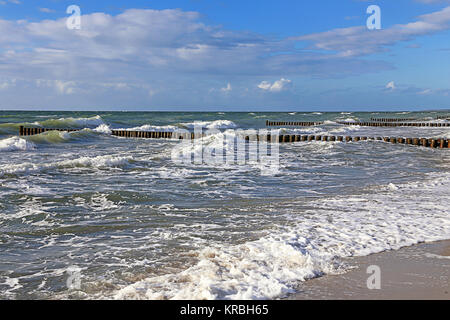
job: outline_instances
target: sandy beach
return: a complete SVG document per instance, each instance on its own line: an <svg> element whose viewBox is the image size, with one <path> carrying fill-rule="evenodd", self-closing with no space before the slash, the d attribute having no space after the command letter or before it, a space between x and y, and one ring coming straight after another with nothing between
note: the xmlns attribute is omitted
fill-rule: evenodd
<svg viewBox="0 0 450 320"><path fill-rule="evenodd" d="M298 293L291 296L287 299L296 300L323 299L346 300L450 300L450 240L430 243L424 243L394 251L389 251L364 257L350 258L344 260L355 269L341 275L329 275L311 280L301 284ZM381 289L368 290L367 285L367 279L372 275L367 273L367 268L373 265L379 266L381 271Z"/></svg>

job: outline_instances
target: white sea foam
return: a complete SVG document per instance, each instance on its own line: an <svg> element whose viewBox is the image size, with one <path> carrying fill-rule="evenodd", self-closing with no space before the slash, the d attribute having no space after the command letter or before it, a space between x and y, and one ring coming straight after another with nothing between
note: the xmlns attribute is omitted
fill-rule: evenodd
<svg viewBox="0 0 450 320"><path fill-rule="evenodd" d="M180 123L178 126L174 125L168 125L162 126L152 125L148 124L136 127L119 129L117 130L140 131L158 131L171 132L176 131L181 129L179 128L186 129L193 129L197 126L202 128L211 129L224 129L235 128L238 126L234 122L227 120L217 120L215 121L203 121L184 123Z"/></svg>
<svg viewBox="0 0 450 320"><path fill-rule="evenodd" d="M24 151L35 150L37 146L33 143L21 138L17 137L11 137L11 138L0 140L0 152L17 151Z"/></svg>
<svg viewBox="0 0 450 320"><path fill-rule="evenodd" d="M429 258L436 259L450 259L450 256L445 256L429 253L425 253L425 256Z"/></svg>
<svg viewBox="0 0 450 320"><path fill-rule="evenodd" d="M450 184L450 175L446 174L438 176L430 176L428 181L411 183L396 186L395 190L389 185L370 190L366 194L315 200L311 202L303 214L293 214L290 225L274 231L258 240L238 245L209 247L197 252L198 262L182 272L148 278L122 288L114 293L115 299L260 299L280 297L294 291L300 281L328 273L343 272L340 258L352 256L362 256L392 249L397 249L424 241L434 241L450 238L450 227L448 191ZM441 198L441 201L422 201L423 197Z"/></svg>
<svg viewBox="0 0 450 320"><path fill-rule="evenodd" d="M237 126L233 121L225 120L217 120L213 121L202 121L187 123L182 123L181 125L187 128L192 129L196 126L201 126L202 128L213 129L228 129L237 128Z"/></svg>
<svg viewBox="0 0 450 320"><path fill-rule="evenodd" d="M447 132L442 134L437 135L431 138L439 138L446 139L450 139L450 131Z"/></svg>
<svg viewBox="0 0 450 320"><path fill-rule="evenodd" d="M71 160L66 160L55 162L38 164L27 162L19 164L9 164L0 166L0 177L1 177L7 174L30 174L56 168L61 168L59 169L81 167L90 168L115 168L128 165L133 158L130 156L121 156L105 155L107 156L87 157L82 157Z"/></svg>
<svg viewBox="0 0 450 320"><path fill-rule="evenodd" d="M351 122L352 123L357 122L357 120L353 118L348 118L340 121L347 122Z"/></svg>
<svg viewBox="0 0 450 320"><path fill-rule="evenodd" d="M180 129L178 128L180 127L170 125L162 126L149 125L147 124L148 125L137 126L139 127L125 128L117 129L117 130L136 131L155 131L172 132Z"/></svg>
<svg viewBox="0 0 450 320"><path fill-rule="evenodd" d="M110 134L112 133L112 131L109 126L105 124L101 124L96 128L92 130L99 133Z"/></svg>

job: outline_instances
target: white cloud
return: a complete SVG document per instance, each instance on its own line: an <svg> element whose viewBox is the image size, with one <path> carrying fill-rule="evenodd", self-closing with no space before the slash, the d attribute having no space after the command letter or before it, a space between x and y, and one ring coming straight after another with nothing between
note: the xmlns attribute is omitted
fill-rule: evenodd
<svg viewBox="0 0 450 320"><path fill-rule="evenodd" d="M325 50L332 52L337 52L335 56L346 57L355 57L385 51L387 50L387 46L393 45L401 41L405 41L412 40L420 36L433 34L450 29L450 6L438 11L420 16L416 22L395 25L389 28L380 30L369 30L364 26L336 29L320 33L318 33L292 38L293 40L308 41L312 42L311 49Z"/></svg>
<svg viewBox="0 0 450 320"><path fill-rule="evenodd" d="M51 80L95 81L104 82L113 81L130 83L143 82L151 82L159 78L192 74L210 76L230 75L261 76L276 76L280 74L290 74L314 76L342 76L384 70L390 67L385 62L334 58L326 55L306 52L293 49L294 41L273 39L261 35L247 32L229 31L219 27L207 25L199 21L200 13L177 10L156 10L130 9L116 16L100 13L95 13L82 16L82 30L70 30L66 28L66 18L54 20L49 19L38 22L0 20L0 47L9 48L8 52L0 53L0 75L30 79L45 78Z"/></svg>
<svg viewBox="0 0 450 320"><path fill-rule="evenodd" d="M416 0L414 1L423 3L427 4L442 3L449 3L450 1L450 0Z"/></svg>
<svg viewBox="0 0 450 320"><path fill-rule="evenodd" d="M280 92L287 88L290 84L291 86L292 81L284 78L280 78L282 79L276 81L273 83L271 83L267 81L262 81L257 87L265 91L276 92Z"/></svg>
<svg viewBox="0 0 450 320"><path fill-rule="evenodd" d="M18 0L4 0L0 1L1 6L2 5L5 5L9 3L17 4L21 4L22 3Z"/></svg>
<svg viewBox="0 0 450 320"><path fill-rule="evenodd" d="M54 80L38 79L35 81L36 87L41 88L47 88L45 87L54 88L57 92L58 94L65 95L71 94L75 93L76 88L76 82L72 81Z"/></svg>
<svg viewBox="0 0 450 320"><path fill-rule="evenodd" d="M46 13L53 13L56 11L48 8L39 8L39 11Z"/></svg>
<svg viewBox="0 0 450 320"><path fill-rule="evenodd" d="M0 81L0 90L6 90L10 88L15 87L16 85L17 80L15 79L10 79L12 80L8 80Z"/></svg>
<svg viewBox="0 0 450 320"><path fill-rule="evenodd" d="M394 81L390 81L385 87L387 89L392 91L396 89L396 85L395 85Z"/></svg>
<svg viewBox="0 0 450 320"><path fill-rule="evenodd" d="M426 89L417 93L419 95L428 95L433 93L433 90L429 89Z"/></svg>
<svg viewBox="0 0 450 320"><path fill-rule="evenodd" d="M221 91L227 93L227 92L231 92L232 91L232 87L230 83L228 83L226 87L220 89Z"/></svg>

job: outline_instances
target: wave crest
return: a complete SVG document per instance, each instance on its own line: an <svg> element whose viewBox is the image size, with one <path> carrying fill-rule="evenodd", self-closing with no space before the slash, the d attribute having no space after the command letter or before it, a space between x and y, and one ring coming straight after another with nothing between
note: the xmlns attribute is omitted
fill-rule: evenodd
<svg viewBox="0 0 450 320"><path fill-rule="evenodd" d="M21 138L17 137L11 137L13 138L3 139L5 140L0 140L0 152L20 151L24 151L35 150L37 146L33 143Z"/></svg>

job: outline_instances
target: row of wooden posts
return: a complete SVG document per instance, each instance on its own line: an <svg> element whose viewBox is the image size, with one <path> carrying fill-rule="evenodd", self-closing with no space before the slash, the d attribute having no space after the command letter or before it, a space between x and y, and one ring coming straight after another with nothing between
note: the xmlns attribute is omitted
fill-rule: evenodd
<svg viewBox="0 0 450 320"><path fill-rule="evenodd" d="M443 122L438 123L434 122L435 123L426 122L422 123L412 122L346 122L342 121L341 123L340 121L336 123L343 125L356 126L382 127L448 127L450 126L450 122L448 123L441 123Z"/></svg>
<svg viewBox="0 0 450 320"><path fill-rule="evenodd" d="M327 142L351 142L368 141L372 140L388 142L396 144L404 144L435 148L450 148L450 139L436 138L414 138L392 137L362 137L344 136L312 135L272 135L268 134L262 135L255 134L245 136L245 141L263 141L284 143L320 141ZM197 134L189 132L167 132L160 131L156 132L142 131L112 130L112 135L120 137L133 138L164 139L197 139L205 136L205 134ZM38 134L45 132L54 130L59 131L66 131L70 132L79 130L73 129L56 129L34 128L27 128L20 126L20 136L26 136Z"/></svg>
<svg viewBox="0 0 450 320"><path fill-rule="evenodd" d="M323 122L282 122L278 121L276 122L266 120L266 126L308 126L321 125L325 123Z"/></svg>
<svg viewBox="0 0 450 320"><path fill-rule="evenodd" d="M436 147L443 148L450 148L450 139L436 138L414 138L392 137L376 137L342 136L300 135L279 135L279 143L295 142L304 141L314 141L337 142L345 142L374 141L382 141L391 143L396 144L403 144L427 147L436 148Z"/></svg>
<svg viewBox="0 0 450 320"><path fill-rule="evenodd" d="M450 123L434 122L405 122L385 121L381 121L373 122L375 121L367 122L357 122L337 121L338 124L345 125L350 125L352 126L356 125L360 126L379 127L401 127L399 126L408 127L449 127ZM321 125L325 122L280 122L266 121L266 126L312 126ZM409 120L401 119L407 121Z"/></svg>
<svg viewBox="0 0 450 320"><path fill-rule="evenodd" d="M372 118L369 120L376 122L397 122L414 121L418 119L413 118Z"/></svg>
<svg viewBox="0 0 450 320"><path fill-rule="evenodd" d="M52 131L61 131L70 132L79 131L79 129L59 129L41 128L39 127L27 128L23 126L20 126L19 132L20 136L26 136L37 135L45 132Z"/></svg>

